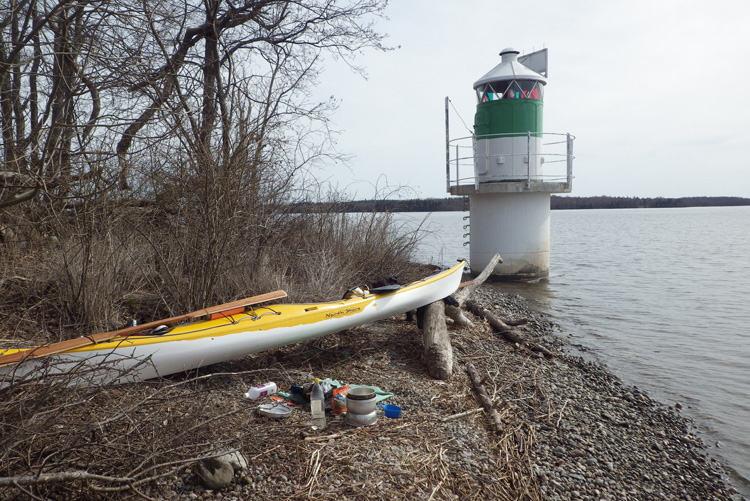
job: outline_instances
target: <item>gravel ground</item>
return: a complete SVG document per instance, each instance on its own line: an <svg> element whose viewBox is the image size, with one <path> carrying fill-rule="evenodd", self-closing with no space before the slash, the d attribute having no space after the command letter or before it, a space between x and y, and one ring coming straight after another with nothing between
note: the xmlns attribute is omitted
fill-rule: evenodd
<svg viewBox="0 0 750 501"><path fill-rule="evenodd" d="M478 288L472 299L506 321L528 319L517 331L554 353L552 358L502 340L485 322L476 319L473 327L450 329L455 368L449 381L436 381L427 376L422 357L421 332L415 324L396 318L211 367L196 374L108 389L76 406L55 407L67 425L43 425L66 430L79 418L81 429L94 430L82 451L90 455L89 463L59 455L62 469L86 468L107 476L82 482L78 480L44 486L32 497L31 486L0 488L0 499L87 499L134 498L178 500L331 499L662 500L744 500L726 481L722 466L707 454L691 422L674 409L654 401L636 388L627 386L600 366L572 354L562 333L542 316L530 310L521 297ZM386 401L404 408L398 420L380 416L373 426L354 427L331 415L326 430L312 429L308 409L296 406L288 419L274 420L257 415L256 407L269 400L250 401L242 397L249 386L271 380L287 391L292 383L311 381L315 377L335 379L346 383L372 385L394 394ZM211 491L202 485L193 466L196 458L228 449L238 451L247 463L226 488ZM476 368L500 418L500 429L495 428L479 401L465 367L470 363ZM132 487L106 479L116 477L142 478L151 475L152 479ZM109 429L90 428L88 415ZM81 435L73 429L72 440Z"/></svg>
<svg viewBox="0 0 750 501"><path fill-rule="evenodd" d="M537 448L534 453L534 470L545 499L714 499L741 498L738 494L721 479L726 475L716 460L708 457L692 423L680 415L678 409L667 407L654 401L635 387L628 387L602 367L576 356L566 355L566 345L560 338L552 335L553 326L537 318L526 334L544 345L553 347L561 355L552 360L543 360L539 370L548 397L563 405L554 424L541 422L530 415L526 416L537 429ZM483 301L491 304L501 316L523 315L536 317L526 311L522 300L516 296L503 295L500 299L484 296Z"/></svg>
<svg viewBox="0 0 750 501"><path fill-rule="evenodd" d="M306 409L296 409L290 418L276 423L259 419L256 425L275 432L282 441L247 444L242 453L251 458L248 474L228 489L219 493L202 489L194 477L187 476L166 491L168 497L183 499L392 498L425 499L519 499L644 500L648 499L715 500L743 499L726 481L721 465L707 454L690 421L679 414L679 410L659 404L634 387L628 387L599 365L567 353L567 345L551 323L528 309L522 297L477 289L473 299L504 319L529 319L518 331L556 354L551 359L501 340L480 320L475 327L451 329L455 369L450 381L435 381L426 376L421 359L420 330L401 319L393 319L256 357L250 362L238 362L245 371L274 366L286 368L278 373L282 386L306 375L332 378L357 384L372 384L395 394L389 401L405 409L396 421L380 417L375 425L356 429L335 418L324 431L310 429ZM502 420L503 428L498 434L482 411L464 367L469 361L476 366ZM461 418L452 416L474 410Z"/></svg>

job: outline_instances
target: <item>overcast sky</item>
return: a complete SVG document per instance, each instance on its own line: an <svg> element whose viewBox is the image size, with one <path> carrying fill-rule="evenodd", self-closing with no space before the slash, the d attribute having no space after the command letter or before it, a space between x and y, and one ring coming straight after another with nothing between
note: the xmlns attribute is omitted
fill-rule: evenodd
<svg viewBox="0 0 750 501"><path fill-rule="evenodd" d="M393 0L378 28L389 35L387 43L399 49L384 53L368 52L356 60L368 72L366 80L336 61L328 60L318 88L321 96L333 95L341 102L332 124L339 132L338 151L353 155L346 169L341 165L328 169L328 178L363 199L394 186L407 186L414 190L405 197L446 197L444 100L447 95L457 110L451 112L451 138L469 134L460 119L471 129L476 103L472 84L501 61L499 51L510 46L524 54L544 48L549 49L549 72L544 105L544 131L575 135L574 196L601 195L651 197L712 196L750 196L750 110L748 54L750 47L750 1L640 0L618 1Z"/></svg>

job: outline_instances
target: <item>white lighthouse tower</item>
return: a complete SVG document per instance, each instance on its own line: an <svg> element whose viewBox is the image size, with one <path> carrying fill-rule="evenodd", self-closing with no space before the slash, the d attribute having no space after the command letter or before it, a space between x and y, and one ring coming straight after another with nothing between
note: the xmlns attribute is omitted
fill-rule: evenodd
<svg viewBox="0 0 750 501"><path fill-rule="evenodd" d="M448 191L453 195L470 196L470 263L472 270L479 273L496 253L500 253L504 262L496 266L493 274L512 279L536 278L549 276L550 260L550 193L569 193L572 188L572 135L543 132L543 111L544 91L547 81L547 49L519 57L519 51L509 48L500 53L502 61L473 84L478 99L472 137L453 140L447 139L446 169ZM473 169L473 176L462 178L460 173ZM471 151L465 144L469 138ZM446 127L448 114L446 97Z"/></svg>

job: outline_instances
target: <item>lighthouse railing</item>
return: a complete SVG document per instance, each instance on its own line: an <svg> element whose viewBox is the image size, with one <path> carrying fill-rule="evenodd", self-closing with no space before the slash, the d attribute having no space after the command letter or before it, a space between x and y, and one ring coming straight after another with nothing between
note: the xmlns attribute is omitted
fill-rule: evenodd
<svg viewBox="0 0 750 501"><path fill-rule="evenodd" d="M573 144L574 136L568 133L510 133L481 136L475 135L446 140L446 182L449 193L453 187L474 186L475 190L479 190L480 185L487 183L501 183L518 182L525 183L527 190L532 188L547 191L570 191L572 184ZM482 139L501 139L499 148Z"/></svg>

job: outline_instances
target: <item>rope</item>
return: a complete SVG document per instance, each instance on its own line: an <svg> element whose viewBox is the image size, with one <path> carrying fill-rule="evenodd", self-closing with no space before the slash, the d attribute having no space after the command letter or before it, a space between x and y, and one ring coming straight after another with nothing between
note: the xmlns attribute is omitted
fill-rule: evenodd
<svg viewBox="0 0 750 501"><path fill-rule="evenodd" d="M462 117L453 104L452 100L448 97L449 104L450 102L451 107L455 113L461 121L464 126L469 133L469 134L473 135L473 131L468 127Z"/></svg>

